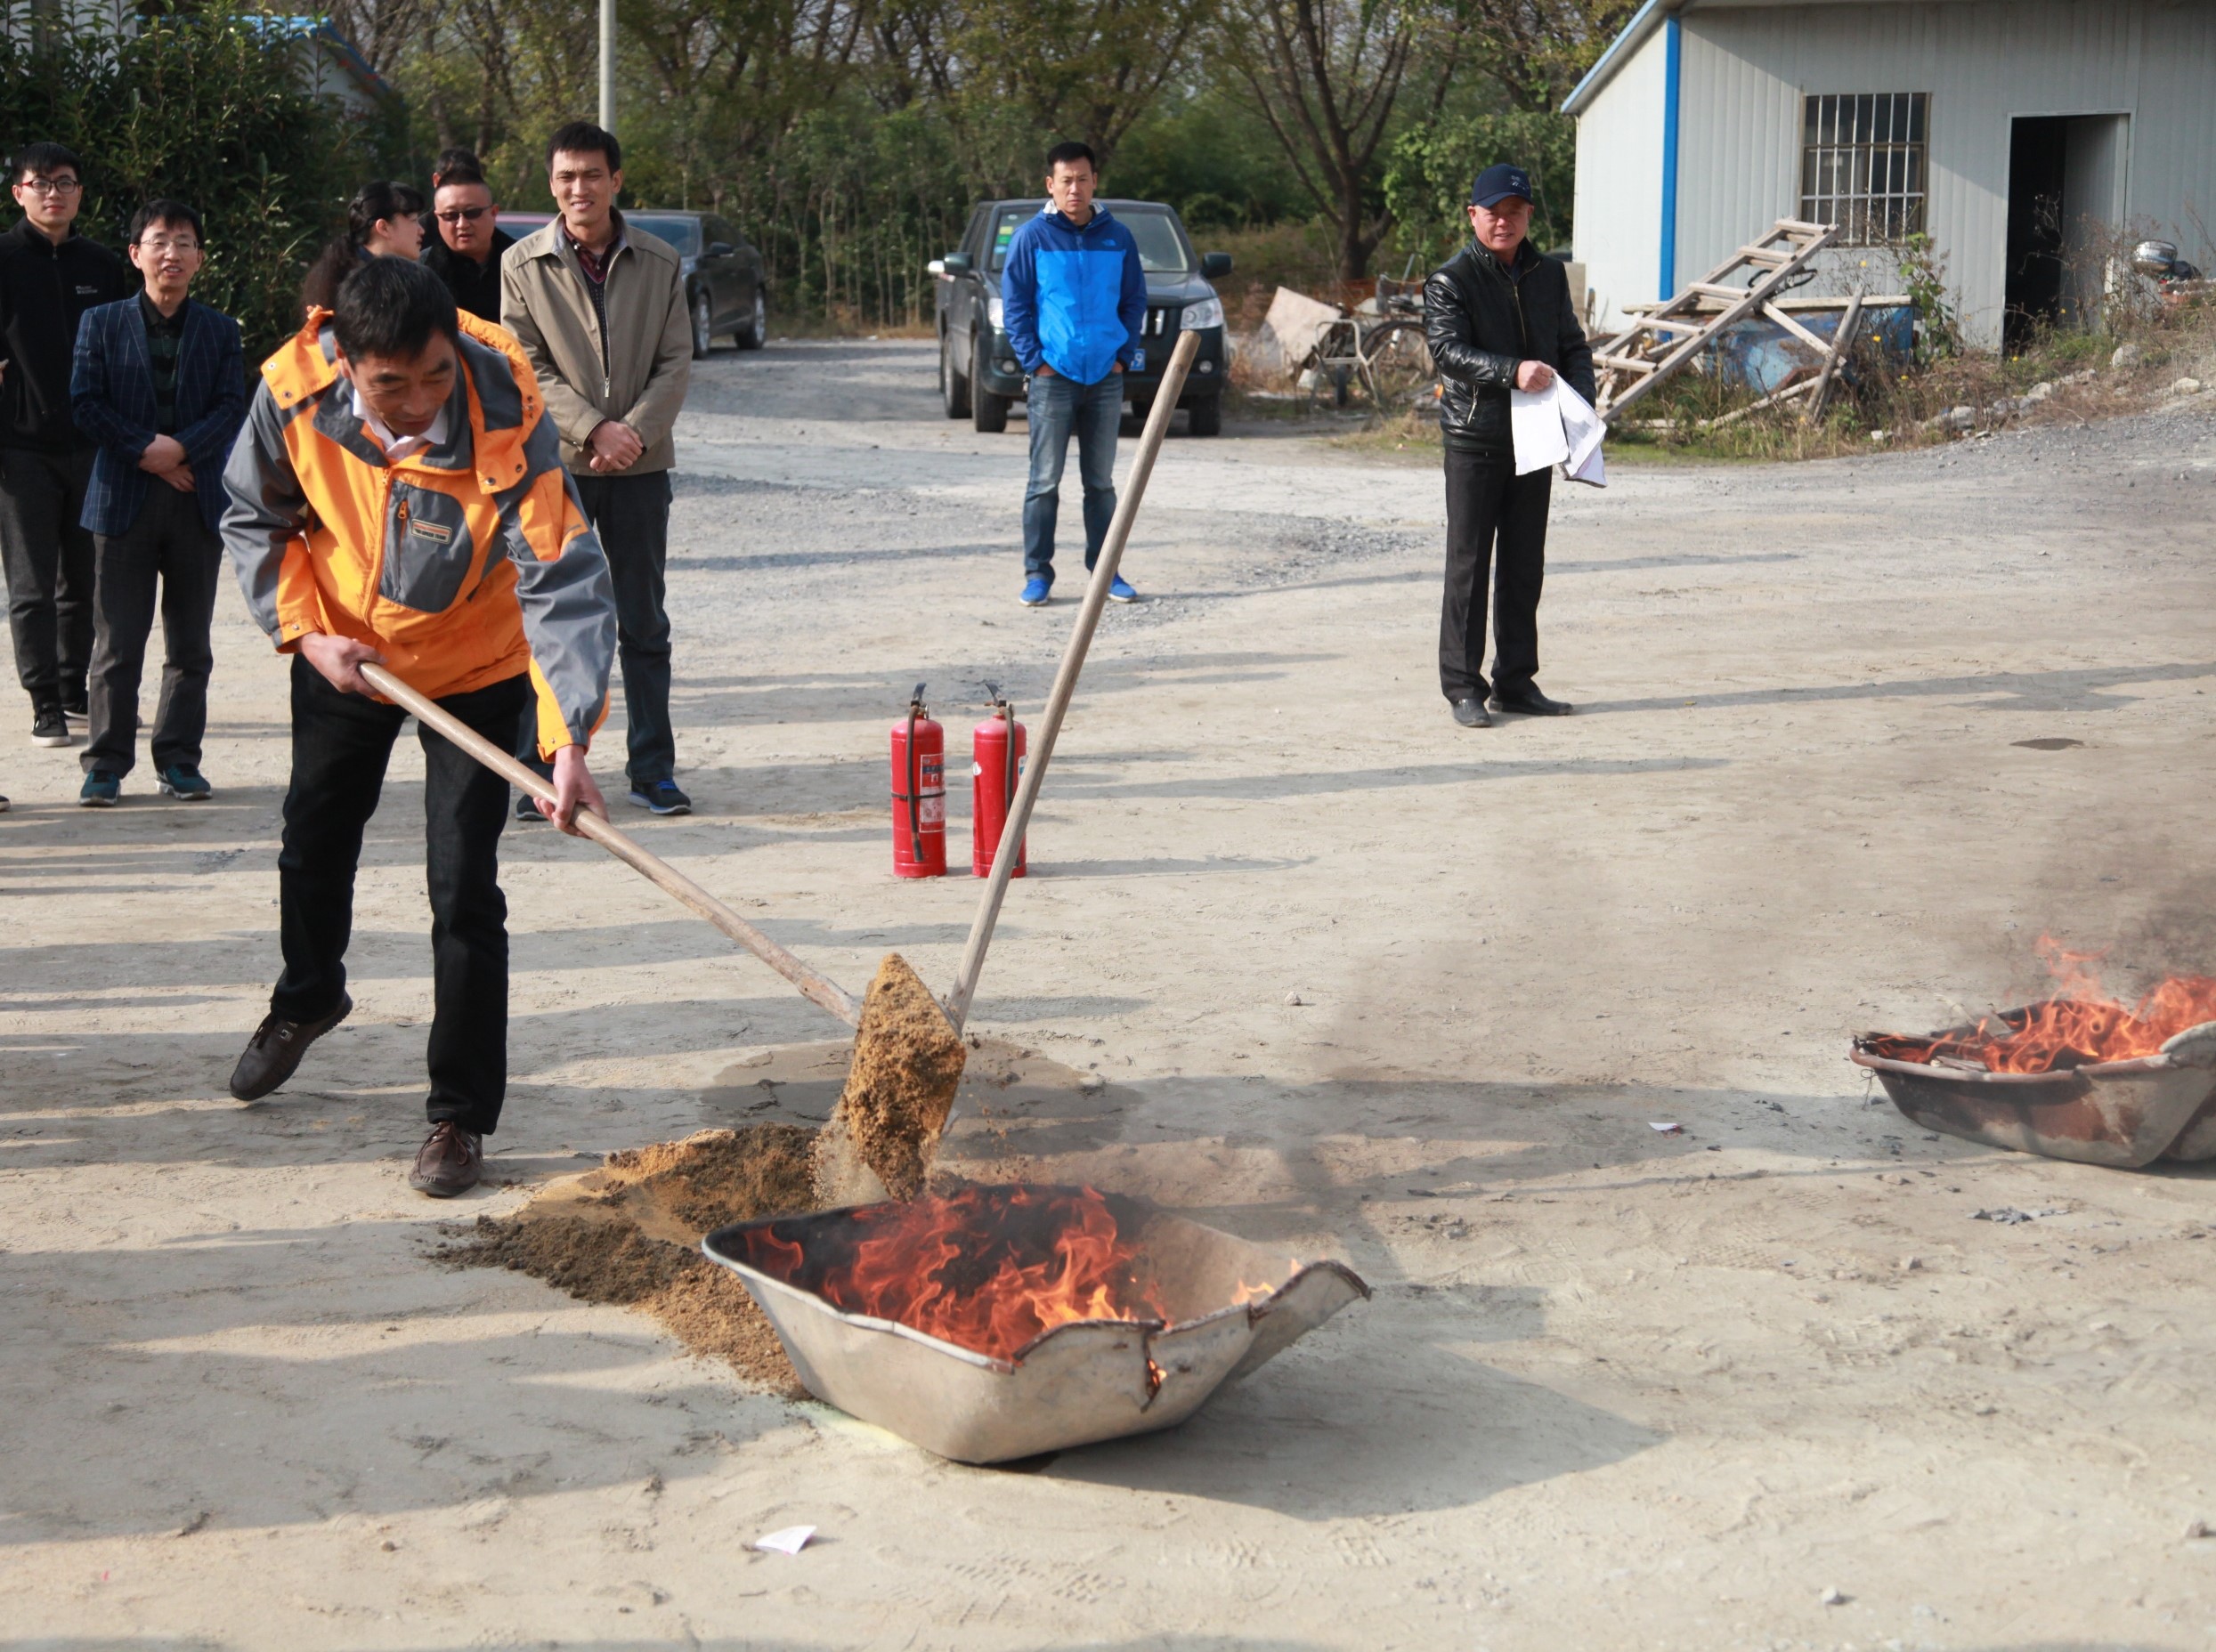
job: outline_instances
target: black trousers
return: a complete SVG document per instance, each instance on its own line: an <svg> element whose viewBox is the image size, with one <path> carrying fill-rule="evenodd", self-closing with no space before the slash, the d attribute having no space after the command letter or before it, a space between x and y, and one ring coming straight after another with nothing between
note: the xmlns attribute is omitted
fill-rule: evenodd
<svg viewBox="0 0 2216 1652"><path fill-rule="evenodd" d="M94 458L93 450L53 454L9 448L0 450L0 563L4 563L12 640L20 682L36 706L83 703L93 644L95 563L93 535L79 525Z"/></svg>
<svg viewBox="0 0 2216 1652"><path fill-rule="evenodd" d="M646 788L674 777L674 737L670 709L672 672L670 628L665 604L665 578L671 482L668 471L634 476L603 476L572 472L585 515L598 534L609 563L618 623L618 652L627 719L627 778L633 788ZM518 756L545 773L548 766L538 758L535 717L530 717L517 733Z"/></svg>
<svg viewBox="0 0 2216 1652"><path fill-rule="evenodd" d="M1517 476L1511 458L1481 455L1448 447L1444 451L1448 532L1440 643L1441 686L1449 702L1496 693L1515 694L1531 687L1538 668L1537 616L1541 592L1552 468ZM1493 595L1494 671L1490 689L1483 671L1489 583Z"/></svg>
<svg viewBox="0 0 2216 1652"><path fill-rule="evenodd" d="M505 1092L508 955L505 901L498 882L498 840L507 814L507 783L434 732L418 729L426 760L426 868L431 909L434 1010L428 1042L428 1119L488 1134L496 1128ZM296 657L291 668L292 769L279 864L284 972L272 996L272 1010L292 1021L317 1019L337 1008L345 987L355 876L366 824L376 810L390 753L407 715L398 708L337 690L304 659ZM516 676L437 703L496 743L510 740L532 691L528 676Z"/></svg>
<svg viewBox="0 0 2216 1652"><path fill-rule="evenodd" d="M138 695L158 598L165 638L162 684L151 738L151 757L158 773L175 765L199 768L206 727L207 684L212 668L211 626L222 556L219 537L206 526L199 498L156 481L128 533L96 537L95 636L90 682L90 739L80 758L82 768L126 775L134 765Z"/></svg>

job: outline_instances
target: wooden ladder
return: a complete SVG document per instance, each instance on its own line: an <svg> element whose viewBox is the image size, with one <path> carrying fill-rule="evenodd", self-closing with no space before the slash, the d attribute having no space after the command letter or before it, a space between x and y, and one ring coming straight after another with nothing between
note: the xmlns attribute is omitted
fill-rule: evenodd
<svg viewBox="0 0 2216 1652"><path fill-rule="evenodd" d="M1729 259L1622 331L1599 343L1595 349L1598 412L1611 422L1695 358L1728 326L1759 313L1816 351L1822 364L1822 382L1826 393L1859 317L1851 315L1830 341L1821 338L1774 304L1813 256L1837 239L1838 227L1780 218L1759 240L1739 248Z"/></svg>

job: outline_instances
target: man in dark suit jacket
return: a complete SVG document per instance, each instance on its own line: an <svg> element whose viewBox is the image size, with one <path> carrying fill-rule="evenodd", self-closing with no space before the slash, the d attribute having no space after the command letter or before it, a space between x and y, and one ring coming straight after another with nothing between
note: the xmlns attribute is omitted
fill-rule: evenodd
<svg viewBox="0 0 2216 1652"><path fill-rule="evenodd" d="M221 478L247 406L240 332L235 320L189 298L188 290L204 259L201 219L190 205L158 199L139 209L130 226L128 254L145 282L140 296L87 312L77 339L70 403L77 425L99 444L81 522L95 538L95 633L90 685L90 740L80 761L85 773L79 801L86 806L111 806L134 762L138 692L159 587L166 660L150 750L162 793L189 802L213 796L200 768L211 653L212 613L222 554L218 530L228 498Z"/></svg>

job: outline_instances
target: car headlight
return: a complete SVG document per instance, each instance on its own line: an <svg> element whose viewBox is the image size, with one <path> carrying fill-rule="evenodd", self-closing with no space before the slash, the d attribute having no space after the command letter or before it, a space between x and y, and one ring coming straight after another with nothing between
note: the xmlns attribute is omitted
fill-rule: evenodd
<svg viewBox="0 0 2216 1652"><path fill-rule="evenodd" d="M1212 296L1187 306L1182 314L1182 328L1188 330L1225 326L1225 313L1220 297Z"/></svg>
<svg viewBox="0 0 2216 1652"><path fill-rule="evenodd" d="M1002 297L996 293L988 296L986 310L988 321L991 326L997 328L1003 326L1003 305Z"/></svg>

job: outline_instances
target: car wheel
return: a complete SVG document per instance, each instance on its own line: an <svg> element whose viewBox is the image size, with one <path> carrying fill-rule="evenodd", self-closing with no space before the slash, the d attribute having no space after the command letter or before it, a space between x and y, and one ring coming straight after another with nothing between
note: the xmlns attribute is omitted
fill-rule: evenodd
<svg viewBox="0 0 2216 1652"><path fill-rule="evenodd" d="M981 433L1000 433L1005 431L1008 424L1011 398L994 393L984 387L986 364L981 343L974 359L970 387L973 429Z"/></svg>
<svg viewBox="0 0 2216 1652"><path fill-rule="evenodd" d="M1222 433L1222 404L1220 396L1212 396L1205 400L1193 402L1188 409L1189 433L1194 436L1215 436Z"/></svg>
<svg viewBox="0 0 2216 1652"><path fill-rule="evenodd" d="M706 358L711 347L711 312L709 295L702 289L695 293L693 298L691 309L692 354L694 360Z"/></svg>
<svg viewBox="0 0 2216 1652"><path fill-rule="evenodd" d="M951 336L942 336L939 357L939 378L944 414L949 419L970 417L971 411L970 382L955 368Z"/></svg>
<svg viewBox="0 0 2216 1652"><path fill-rule="evenodd" d="M743 350L759 350L766 346L767 335L767 312L766 291L758 286L754 291L750 320L735 336L736 345Z"/></svg>

